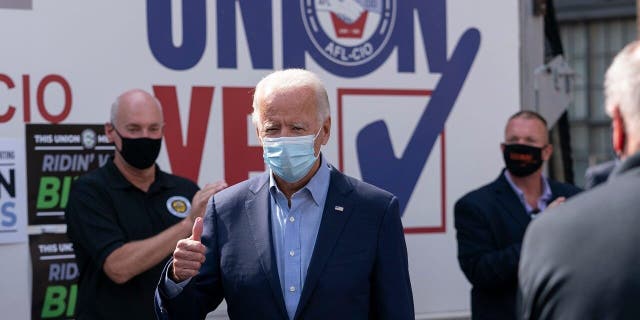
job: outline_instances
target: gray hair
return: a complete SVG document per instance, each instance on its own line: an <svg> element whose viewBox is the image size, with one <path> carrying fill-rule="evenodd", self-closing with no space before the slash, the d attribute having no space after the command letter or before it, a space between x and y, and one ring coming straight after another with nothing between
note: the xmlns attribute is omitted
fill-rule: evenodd
<svg viewBox="0 0 640 320"><path fill-rule="evenodd" d="M260 98L266 88L276 89L297 88L309 87L315 91L317 100L316 108L317 107L319 123L321 124L330 116L330 110L327 92L324 86L318 76L311 72L303 69L288 69L276 71L264 77L256 86L253 98L252 108L253 106L252 119L255 126L259 128L260 118L257 102Z"/></svg>
<svg viewBox="0 0 640 320"><path fill-rule="evenodd" d="M119 109L120 103L120 96L116 98L116 99L112 104L111 106L110 119L111 124L115 127L116 123L116 116Z"/></svg>
<svg viewBox="0 0 640 320"><path fill-rule="evenodd" d="M152 98L156 105L158 109L161 109L161 104L159 100L154 96L143 90L139 89L134 89L123 93L117 97L111 106L110 115L110 122L115 128L116 124L116 120L120 105L121 105L123 97L133 94L138 93L143 94L147 96Z"/></svg>
<svg viewBox="0 0 640 320"><path fill-rule="evenodd" d="M611 116L617 107L623 117L626 131L640 137L640 42L634 41L626 46L621 52L617 54L605 75L605 80L604 84L606 97L605 105L607 113Z"/></svg>

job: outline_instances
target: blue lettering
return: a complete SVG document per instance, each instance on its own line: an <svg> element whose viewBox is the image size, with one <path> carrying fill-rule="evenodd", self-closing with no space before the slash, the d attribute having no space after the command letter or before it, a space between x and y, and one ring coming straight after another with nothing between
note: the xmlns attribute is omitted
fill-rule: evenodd
<svg viewBox="0 0 640 320"><path fill-rule="evenodd" d="M2 227L11 227L15 225L17 221L17 217L14 211L15 206L15 202L4 202L0 208L0 212L2 217L2 219L1 223Z"/></svg>
<svg viewBox="0 0 640 320"><path fill-rule="evenodd" d="M237 68L237 36L235 6L237 1L244 23L245 35L247 39L252 65L255 69L273 69L273 64L272 5L270 1L228 0L217 0L217 36L218 66L221 68Z"/></svg>
<svg viewBox="0 0 640 320"><path fill-rule="evenodd" d="M447 61L446 14L446 0L440 0L434 1L414 0L408 1L398 0L398 16L395 29L394 42L398 49L398 71L403 72L414 72L415 68L414 25L414 11L416 11L422 36L424 48L431 73L442 73Z"/></svg>
<svg viewBox="0 0 640 320"><path fill-rule="evenodd" d="M179 70L184 70L192 68L201 60L207 44L207 21L206 17L207 7L206 0L196 0L182 1L182 30L183 40L181 45L175 46L172 36L171 0L147 0L147 17L149 45L153 55L159 63L170 69ZM254 69L273 69L272 5L270 1L226 0L219 0L217 4L217 39L218 67L223 68L237 68L237 38L235 6L238 2L243 20L251 59Z"/></svg>
<svg viewBox="0 0 640 320"><path fill-rule="evenodd" d="M176 70L184 70L189 69L196 65L200 60L206 46L206 0L182 0L182 44L178 46L173 44L172 29L171 0L147 0L147 24L149 45L152 53L158 62L168 68Z"/></svg>

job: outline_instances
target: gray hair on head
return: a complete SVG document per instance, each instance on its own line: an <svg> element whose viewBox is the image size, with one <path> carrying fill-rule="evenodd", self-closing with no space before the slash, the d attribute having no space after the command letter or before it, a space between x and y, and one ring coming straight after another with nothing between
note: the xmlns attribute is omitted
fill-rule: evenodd
<svg viewBox="0 0 640 320"><path fill-rule="evenodd" d="M264 77L256 86L253 98L252 108L253 106L252 119L255 126L259 128L260 118L257 102L261 97L266 88L276 89L297 88L302 88L307 87L311 88L315 91L317 100L317 107L319 123L321 124L330 116L330 110L327 92L324 86L318 76L311 72L303 69L287 69L274 72Z"/></svg>
<svg viewBox="0 0 640 320"><path fill-rule="evenodd" d="M120 104L120 96L118 96L111 106L110 119L111 124L115 127L116 125L116 117Z"/></svg>
<svg viewBox="0 0 640 320"><path fill-rule="evenodd" d="M605 105L607 114L612 117L614 109L618 108L623 117L626 131L634 134L640 137L640 41L634 41L626 46L623 50L616 55L612 63L605 74L605 80L604 84L606 97Z"/></svg>

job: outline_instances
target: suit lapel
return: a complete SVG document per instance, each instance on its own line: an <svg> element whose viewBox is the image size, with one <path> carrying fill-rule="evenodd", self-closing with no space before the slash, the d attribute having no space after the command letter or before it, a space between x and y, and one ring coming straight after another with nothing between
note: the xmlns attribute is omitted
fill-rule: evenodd
<svg viewBox="0 0 640 320"><path fill-rule="evenodd" d="M568 198L574 195L577 191L575 191L569 187L563 184L550 179L548 179L548 181L551 191L552 196L548 203L548 204L552 202L558 198L559 197L564 197Z"/></svg>
<svg viewBox="0 0 640 320"><path fill-rule="evenodd" d="M493 183L495 191L497 195L498 202L513 219L517 221L521 226L526 228L531 220L524 207L514 190L513 190L504 176L504 170L501 175Z"/></svg>
<svg viewBox="0 0 640 320"><path fill-rule="evenodd" d="M350 183L346 180L343 174L333 167L331 169L330 183L321 221L314 247L314 251L309 265L303 289L296 313L295 318L299 317L309 299L330 256L353 210L353 203L347 197L353 188Z"/></svg>
<svg viewBox="0 0 640 320"><path fill-rule="evenodd" d="M284 318L288 318L284 301L282 294L277 267L274 258L274 251L272 248L272 243L270 221L270 203L268 187L269 175L266 173L253 181L249 188L252 193L248 195L245 204L245 213L248 221L262 269L269 282L274 297L281 311Z"/></svg>

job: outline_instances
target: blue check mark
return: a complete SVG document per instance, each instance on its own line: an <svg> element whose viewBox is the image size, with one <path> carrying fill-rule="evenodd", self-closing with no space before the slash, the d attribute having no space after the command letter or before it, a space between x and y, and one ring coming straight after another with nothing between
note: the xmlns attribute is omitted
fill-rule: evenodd
<svg viewBox="0 0 640 320"><path fill-rule="evenodd" d="M452 109L474 61L480 45L480 33L476 28L470 28L462 35L451 57L444 66L441 78L433 92L429 101L418 123L402 156L398 159L394 154L388 128L384 121L380 120L372 123L363 128L358 134L356 143L359 163L363 180L391 192L397 196L399 200L401 214L404 214L407 204L439 134L443 131L445 123Z"/></svg>

